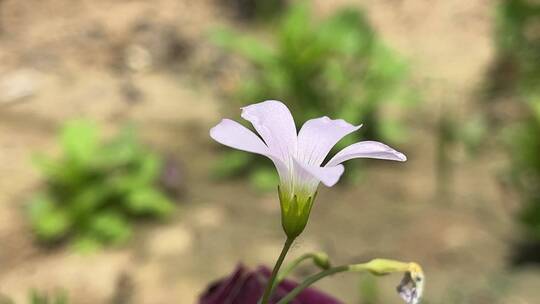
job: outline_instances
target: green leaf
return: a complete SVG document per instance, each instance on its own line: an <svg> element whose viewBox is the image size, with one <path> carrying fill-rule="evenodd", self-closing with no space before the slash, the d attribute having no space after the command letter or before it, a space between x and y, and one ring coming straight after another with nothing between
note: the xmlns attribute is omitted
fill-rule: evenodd
<svg viewBox="0 0 540 304"><path fill-rule="evenodd" d="M127 194L141 188L152 186L159 177L163 164L161 159L156 155L149 153L140 156L135 163L132 164L127 168L122 171L117 172L107 177L108 181L107 182L114 190L116 192L122 195L129 195Z"/></svg>
<svg viewBox="0 0 540 304"><path fill-rule="evenodd" d="M48 302L48 301L47 297L36 290L31 290L30 295L30 300L32 304L47 304Z"/></svg>
<svg viewBox="0 0 540 304"><path fill-rule="evenodd" d="M271 49L259 41L251 37L239 34L231 30L225 29L217 29L210 33L210 37L211 41L220 46L235 52L253 62L253 64L261 66L270 66L275 63L275 54Z"/></svg>
<svg viewBox="0 0 540 304"><path fill-rule="evenodd" d="M44 195L39 195L32 201L29 207L29 213L33 228L38 238L47 241L55 241L60 239L68 233L71 225L69 217L65 210L57 208L51 199Z"/></svg>
<svg viewBox="0 0 540 304"><path fill-rule="evenodd" d="M95 237L87 236L77 236L73 241L71 245L72 249L77 252L79 253L88 254L96 252L102 249L103 247L103 241Z"/></svg>
<svg viewBox="0 0 540 304"><path fill-rule="evenodd" d="M100 147L100 153L95 156L97 165L102 170L112 170L121 167L129 166L130 164L138 162L139 157L144 154L140 145L137 141L135 134L133 134L133 129L129 128L124 128L120 134Z"/></svg>
<svg viewBox="0 0 540 304"><path fill-rule="evenodd" d="M151 153L147 153L146 155L141 156L139 167L137 172L137 176L141 184L150 184L157 179L161 172L162 168L162 161L155 155Z"/></svg>
<svg viewBox="0 0 540 304"><path fill-rule="evenodd" d="M308 42L304 40L309 36L312 28L310 21L311 12L309 6L305 3L298 3L291 8L283 20L280 35L282 45L298 45L298 42Z"/></svg>
<svg viewBox="0 0 540 304"><path fill-rule="evenodd" d="M67 158L82 164L88 164L89 162L98 151L99 141L98 131L96 125L88 121L80 120L67 122L62 131L61 140Z"/></svg>
<svg viewBox="0 0 540 304"><path fill-rule="evenodd" d="M62 202L74 217L79 218L85 218L104 206L110 202L108 200L114 197L115 193L111 191L111 184L105 183L98 181L93 182L87 182L84 186L77 189L78 190L68 197Z"/></svg>
<svg viewBox="0 0 540 304"><path fill-rule="evenodd" d="M63 180L64 178L62 177L63 173L62 162L57 161L42 154L35 154L32 159L33 164L40 170L44 178L51 180Z"/></svg>
<svg viewBox="0 0 540 304"><path fill-rule="evenodd" d="M55 292L52 296L48 296L47 294L34 289L32 289L29 295L29 299L31 304L66 304L68 303L67 296L64 292Z"/></svg>
<svg viewBox="0 0 540 304"><path fill-rule="evenodd" d="M109 211L99 213L93 216L92 220L90 221L88 234L94 238L104 243L111 243L116 245L121 244L128 240L131 235L131 227L128 221L121 213Z"/></svg>
<svg viewBox="0 0 540 304"><path fill-rule="evenodd" d="M370 26L365 16L359 10L348 8L338 12L319 26L319 38L321 43L330 47L335 52L347 55L364 56L371 50L375 41L375 33Z"/></svg>
<svg viewBox="0 0 540 304"><path fill-rule="evenodd" d="M130 212L136 215L153 215L162 217L171 214L174 208L174 204L161 192L149 187L137 189L129 195L126 201L126 206Z"/></svg>

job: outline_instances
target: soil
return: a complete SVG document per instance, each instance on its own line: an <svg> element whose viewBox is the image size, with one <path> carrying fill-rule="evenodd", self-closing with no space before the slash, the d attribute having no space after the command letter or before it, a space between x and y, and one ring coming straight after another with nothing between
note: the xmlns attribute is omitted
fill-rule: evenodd
<svg viewBox="0 0 540 304"><path fill-rule="evenodd" d="M66 289L72 303L194 303L209 282L230 273L239 261L248 265L272 264L283 242L276 193L261 194L249 187L243 179L217 181L211 178L211 166L219 158L219 147L209 139L208 129L218 121L227 103L221 94L228 82L223 55L208 42L207 33L217 26L249 27L216 1L161 0L151 1L0 0L0 87L0 107L0 233L0 292L23 304L31 287L44 290ZM469 112L477 107L478 90L495 56L491 40L493 1L391 0L317 1L313 3L318 16L323 17L345 4L364 8L385 41L409 59L413 68L412 83L423 90L423 104L406 115L412 131L409 138L400 148L410 159L405 164L371 161L361 181L328 189L321 187L309 226L290 254L292 258L309 250L325 250L337 263L360 262L377 256L418 262L426 269L428 303L535 303L540 295L538 268L510 268L509 257L520 232L512 217L518 202L500 183L498 176L505 164L504 153L490 140L475 159L456 152L449 196L437 192L436 155L436 123L442 107L451 110L460 120L470 119ZM127 122L136 122L145 141L165 154L174 156L183 166L186 190L175 216L166 224L145 224L137 228L136 236L127 246L84 256L63 248L48 249L36 246L24 215L25 204L40 185L40 179L30 160L35 152L57 153L56 132L66 120L81 117L99 121L108 135ZM343 275L322 282L317 286L349 303L360 303L358 275ZM391 276L378 279L379 303L401 303L394 290L401 277ZM305 268L295 275L300 276L313 269Z"/></svg>

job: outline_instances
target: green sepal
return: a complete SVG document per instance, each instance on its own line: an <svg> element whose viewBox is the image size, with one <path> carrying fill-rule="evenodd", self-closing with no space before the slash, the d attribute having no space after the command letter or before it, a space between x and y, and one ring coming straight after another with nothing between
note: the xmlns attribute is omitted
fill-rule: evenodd
<svg viewBox="0 0 540 304"><path fill-rule="evenodd" d="M278 190L281 208L282 224L284 231L288 237L293 239L299 236L304 230L307 224L313 203L317 195L317 191L311 196L304 199L295 195L291 198L285 197L278 186Z"/></svg>

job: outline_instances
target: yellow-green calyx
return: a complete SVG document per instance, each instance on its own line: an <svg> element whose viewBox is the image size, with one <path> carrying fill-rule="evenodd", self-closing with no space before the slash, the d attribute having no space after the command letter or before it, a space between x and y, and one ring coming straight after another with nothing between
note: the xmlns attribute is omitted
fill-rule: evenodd
<svg viewBox="0 0 540 304"><path fill-rule="evenodd" d="M281 208L282 226L288 238L294 239L300 235L306 227L312 206L317 194L317 191L311 196L286 195L282 193L280 188L278 186L278 190Z"/></svg>
<svg viewBox="0 0 540 304"><path fill-rule="evenodd" d="M397 287L397 291L402 299L408 304L419 304L423 293L425 281L424 274L420 265L414 262L406 263L398 261L386 259L375 259L367 263L348 266L350 271L368 271L375 275L384 275L399 272L404 273L403 279Z"/></svg>
<svg viewBox="0 0 540 304"><path fill-rule="evenodd" d="M388 259L384 259L378 258L372 260L368 263L352 265L351 268L356 268L366 270L370 272L375 275L383 275L398 272L420 272L421 274L421 269L419 265L415 263L407 263L399 261Z"/></svg>

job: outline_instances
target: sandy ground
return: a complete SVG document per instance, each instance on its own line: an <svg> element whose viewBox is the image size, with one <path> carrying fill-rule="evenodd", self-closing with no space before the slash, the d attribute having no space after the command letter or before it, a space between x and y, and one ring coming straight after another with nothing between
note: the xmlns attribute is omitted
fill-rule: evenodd
<svg viewBox="0 0 540 304"><path fill-rule="evenodd" d="M282 242L278 205L274 194L258 195L240 180L215 182L209 178L210 166L217 156L217 147L207 136L208 129L219 120L224 101L218 94L222 81L214 66L221 58L204 39L204 33L216 25L232 23L223 9L211 1L61 1L6 1L0 2L0 83L18 84L19 91L0 94L0 212L0 292L22 304L29 288L66 288L73 303L114 303L123 297L129 303L193 303L209 281L227 274L240 260L249 265L271 264L279 251ZM477 160L457 158L451 203L442 200L435 194L434 141L435 115L443 102L465 118L493 55L491 40L491 1L396 1L321 1L314 2L318 15L324 16L343 4L363 5L385 40L408 58L414 66L413 83L423 89L424 104L408 116L413 130L410 140L400 148L410 157L406 164L375 163L358 185L321 190L309 227L292 252L291 257L315 249L325 250L338 262L363 261L375 256L414 260L424 265L428 278L428 303L534 303L540 294L537 288L540 278L534 269L511 270L506 263L515 228L508 210L517 204L500 189L496 177L503 165L500 153L487 148ZM75 117L92 118L102 123L107 134L116 131L123 121L137 122L146 141L165 153L172 154L184 164L187 192L174 219L166 225L146 225L138 229L135 239L124 249L114 249L88 256L77 255L64 249L47 250L35 246L24 218L23 205L39 185L39 177L29 161L36 151L57 152L55 134L64 121ZM321 282L320 287L341 297L346 303L358 303L358 276L350 275ZM393 291L400 278L392 276L380 279L381 303L401 303ZM154 45L153 34L165 35L173 32L176 45ZM154 28L149 34L143 29Z"/></svg>

